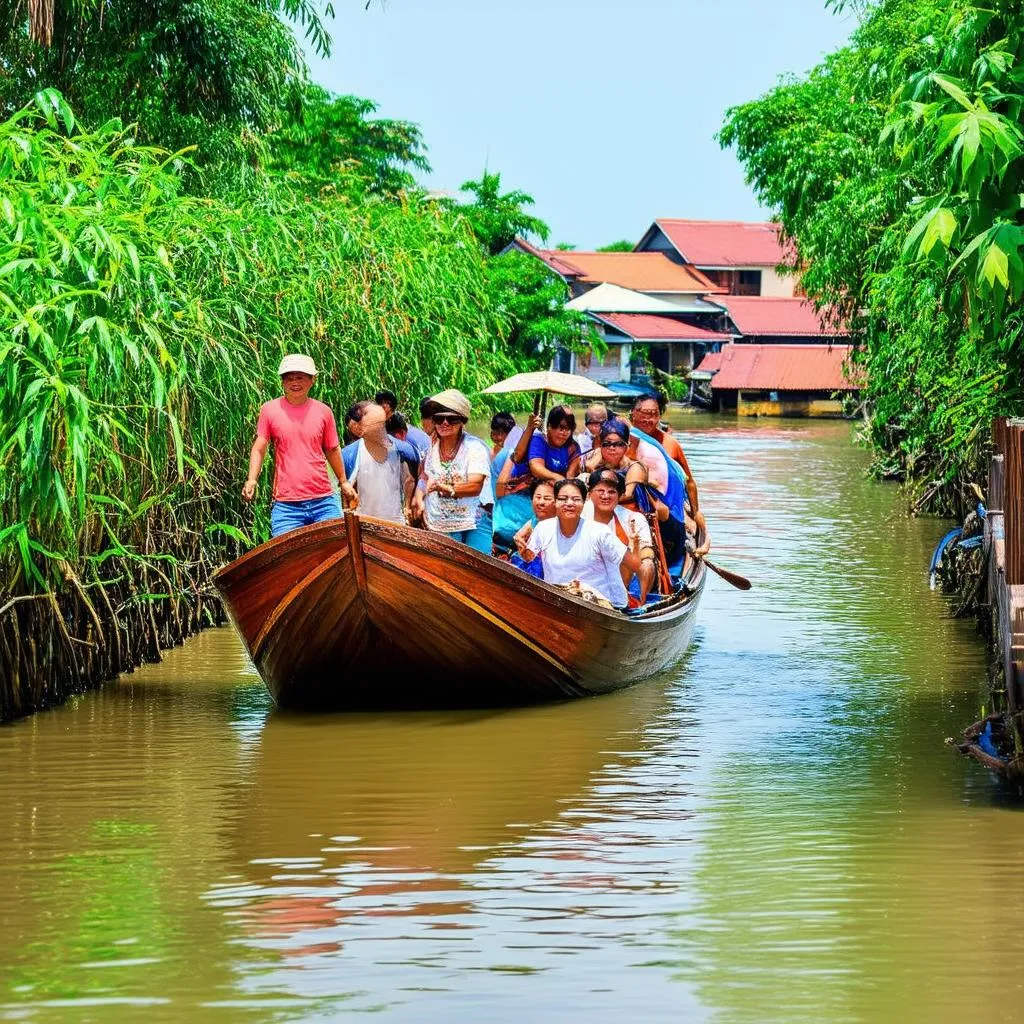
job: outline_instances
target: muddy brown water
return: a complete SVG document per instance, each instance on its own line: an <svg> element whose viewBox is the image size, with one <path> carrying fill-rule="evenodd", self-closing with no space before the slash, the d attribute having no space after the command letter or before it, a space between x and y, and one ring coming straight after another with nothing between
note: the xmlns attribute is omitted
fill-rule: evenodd
<svg viewBox="0 0 1024 1024"><path fill-rule="evenodd" d="M898 490L869 481L848 424L692 418L679 423L712 528L717 559L756 581L746 595L711 577L689 657L671 673L616 695L563 705L502 711L302 716L274 712L230 629L206 632L164 660L57 710L0 729L0 1019L35 1021L333 1020L350 1011L396 1020L943 1021L1019 1019L1024 816L984 772L950 754L941 741L978 715L986 655L969 622L952 621L924 578L928 554L947 524L904 517Z"/></svg>

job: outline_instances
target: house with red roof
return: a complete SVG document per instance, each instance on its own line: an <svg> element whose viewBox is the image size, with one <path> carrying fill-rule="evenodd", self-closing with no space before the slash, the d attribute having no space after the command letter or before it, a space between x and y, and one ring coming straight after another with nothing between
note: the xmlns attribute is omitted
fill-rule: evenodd
<svg viewBox="0 0 1024 1024"><path fill-rule="evenodd" d="M716 295L713 300L725 311L720 328L733 330L742 341L757 344L785 344L802 343L813 344L845 342L850 332L825 311L818 311L810 301L802 297L780 297Z"/></svg>
<svg viewBox="0 0 1024 1024"><path fill-rule="evenodd" d="M693 267L727 294L747 296L792 297L796 292L797 280L795 274L779 271L778 266L786 261L787 254L780 236L779 225L769 222L712 221L660 217L649 227L635 247L636 252L660 252Z"/></svg>
<svg viewBox="0 0 1024 1024"><path fill-rule="evenodd" d="M537 258L567 285L567 307L587 314L608 348L603 356L564 352L557 359L559 369L579 373L607 384L630 382L641 364L678 376L689 374L704 358L735 342L756 345L830 345L847 342L848 332L795 292L795 276L777 270L785 255L777 224L768 223L720 222L663 218L654 222L632 252L600 252L540 249L517 237L510 247Z"/></svg>
<svg viewBox="0 0 1024 1024"><path fill-rule="evenodd" d="M742 416L790 416L839 417L844 415L846 400L860 388L860 374L850 361L852 345L742 343L725 345L719 352L705 356L691 377L696 381L709 381L715 410L733 411Z"/></svg>

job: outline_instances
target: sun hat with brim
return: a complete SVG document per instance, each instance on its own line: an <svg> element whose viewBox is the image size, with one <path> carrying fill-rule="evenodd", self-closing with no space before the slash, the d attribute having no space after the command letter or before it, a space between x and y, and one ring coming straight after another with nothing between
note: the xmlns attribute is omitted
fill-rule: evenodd
<svg viewBox="0 0 1024 1024"><path fill-rule="evenodd" d="M279 376L283 375L290 372L300 372L313 376L317 375L316 365L311 357L301 354L289 354L284 357L280 363L278 372Z"/></svg>
<svg viewBox="0 0 1024 1024"><path fill-rule="evenodd" d="M430 398L428 407L432 412L447 411L455 413L464 419L469 420L471 409L470 402L462 392L456 389L447 389Z"/></svg>

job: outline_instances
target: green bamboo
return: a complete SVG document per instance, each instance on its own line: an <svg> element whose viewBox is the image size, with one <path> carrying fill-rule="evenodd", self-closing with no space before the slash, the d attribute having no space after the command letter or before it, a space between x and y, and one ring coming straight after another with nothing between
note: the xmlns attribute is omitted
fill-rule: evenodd
<svg viewBox="0 0 1024 1024"><path fill-rule="evenodd" d="M386 384L407 402L454 385L471 394L513 369L503 352L505 324L487 296L482 253L462 221L420 196L358 204L330 189L313 198L284 178L254 177L248 191L220 201L186 194L181 182L186 157L139 145L116 121L93 132L81 131L60 96L48 94L0 126L0 410L0 718L35 709L147 659L220 615L206 584L213 567L267 534L267 508L244 509L238 497L259 404L279 392L275 369L283 352L311 353L321 369L315 393L338 412Z"/></svg>

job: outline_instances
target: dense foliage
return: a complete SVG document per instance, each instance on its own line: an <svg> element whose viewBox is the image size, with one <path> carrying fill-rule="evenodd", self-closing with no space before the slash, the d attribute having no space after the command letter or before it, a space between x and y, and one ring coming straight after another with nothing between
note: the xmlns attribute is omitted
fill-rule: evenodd
<svg viewBox="0 0 1024 1024"><path fill-rule="evenodd" d="M487 256L487 278L490 297L508 325L507 346L510 355L522 369L541 369L547 366L558 349L581 350L589 348L603 354L603 343L586 315L565 307L568 291L565 282L534 257L509 246L518 238L546 240L549 235L548 225L527 211L534 203L533 197L520 190L502 193L500 173L485 172L480 179L465 182L461 189L473 199L453 206L466 220Z"/></svg>
<svg viewBox="0 0 1024 1024"><path fill-rule="evenodd" d="M953 484L982 475L992 416L1024 410L1024 353L1021 342L1020 301L1024 285L1024 237L1021 199L1024 146L1019 124L1024 103L1024 21L1019 3L1000 0L983 6L963 0L885 0L867 8L849 43L802 79L785 81L759 100L731 110L721 134L723 145L735 145L760 200L778 214L808 295L840 315L856 330L868 376L870 434L883 469L919 479L944 508L957 505L965 492Z"/></svg>
<svg viewBox="0 0 1024 1024"><path fill-rule="evenodd" d="M56 4L54 0L0 0L0 51L3 55L0 83L0 116L11 116L41 87L60 90L84 123L97 127L112 115L137 126L143 141L174 150L195 144L205 161L225 161L251 154L261 133L278 125L286 114L299 108L306 71L299 43L284 17L301 26L313 51L326 55L330 43L320 9L312 0L121 0L70 0Z"/></svg>
<svg viewBox="0 0 1024 1024"><path fill-rule="evenodd" d="M471 202L459 206L426 194L413 175L429 169L421 131L409 122L378 117L372 101L329 94L310 82L292 26L301 26L315 51L326 53L329 43L318 7L309 0L154 0L150 3L32 0L5 6L0 106L0 717L41 706L133 666L217 616L208 576L218 562L267 535L266 500L243 509L238 494L259 403L278 392L276 366L283 351L309 351L322 369L314 392L337 411L386 384L410 407L425 394L453 385L473 394L496 379L547 360L553 344L574 339L575 320L561 316L562 283L501 255L498 235L547 230L523 209L533 201L522 193L501 193L499 175L485 175Z"/></svg>
<svg viewBox="0 0 1024 1024"><path fill-rule="evenodd" d="M82 636L84 622L120 631L118 622L139 610L139 627L179 613L179 598L202 588L225 543L265 537L265 507L253 523L237 494L259 403L277 392L276 366L282 352L302 348L319 362L318 394L337 409L387 383L408 402L449 385L473 392L514 369L501 346L506 327L488 299L485 259L463 221L418 195L356 204L346 194L325 190L316 200L286 177L269 177L231 202L189 194L182 182L183 161L133 140L115 121L94 131L82 130L58 94L50 92L0 126L0 523L0 608L36 594L62 595L58 635ZM28 642L39 627L35 605L15 603L16 620L0 622L0 712L14 703L5 656L31 676ZM71 648L65 670L80 677L86 649Z"/></svg>
<svg viewBox="0 0 1024 1024"><path fill-rule="evenodd" d="M401 120L372 117L378 107L370 100L353 96L334 96L318 86L308 83L302 91L300 108L267 137L268 169L293 173L308 187L317 190L326 186L342 189L356 195L393 196L417 187L412 170L424 172L431 170L425 155L426 149L419 126Z"/></svg>

